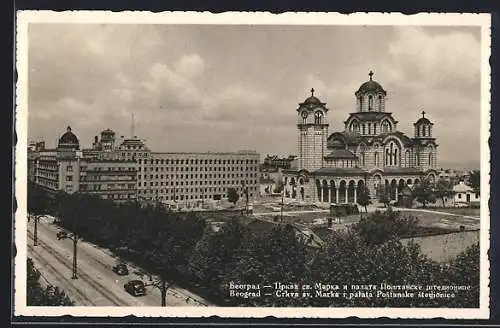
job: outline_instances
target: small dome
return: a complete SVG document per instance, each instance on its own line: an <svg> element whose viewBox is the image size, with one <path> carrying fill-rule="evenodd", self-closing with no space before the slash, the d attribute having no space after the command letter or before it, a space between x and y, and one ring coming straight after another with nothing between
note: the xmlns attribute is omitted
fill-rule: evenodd
<svg viewBox="0 0 500 328"><path fill-rule="evenodd" d="M425 116L426 112L424 111L421 112L422 116L422 117L418 119L416 123L414 123L415 127L417 125L424 125L422 124L432 125L431 121L427 118Z"/></svg>
<svg viewBox="0 0 500 328"><path fill-rule="evenodd" d="M304 101L304 104L313 104L317 105L321 104L321 102L317 97L313 96L312 96L308 98Z"/></svg>
<svg viewBox="0 0 500 328"><path fill-rule="evenodd" d="M419 119L415 124L416 125L427 124L431 124L431 122L426 118L423 117Z"/></svg>
<svg viewBox="0 0 500 328"><path fill-rule="evenodd" d="M312 88L310 92L311 92L311 96L306 99L303 104L308 105L322 105L322 103L318 98L314 96L314 88Z"/></svg>
<svg viewBox="0 0 500 328"><path fill-rule="evenodd" d="M58 142L58 148L62 148L79 149L79 142L77 137L71 131L71 127L70 128L68 125L67 132L63 134L60 138Z"/></svg>
<svg viewBox="0 0 500 328"><path fill-rule="evenodd" d="M366 82L361 85L356 93L356 94L363 93L371 92L376 93L383 93L385 94L386 92L379 83L375 81L372 79L373 73L374 72L370 71L369 76L370 76L370 80Z"/></svg>

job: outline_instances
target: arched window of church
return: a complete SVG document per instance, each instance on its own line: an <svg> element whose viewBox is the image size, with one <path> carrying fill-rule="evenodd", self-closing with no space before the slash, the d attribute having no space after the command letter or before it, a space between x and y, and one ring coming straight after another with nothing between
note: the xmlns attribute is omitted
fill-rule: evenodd
<svg viewBox="0 0 500 328"><path fill-rule="evenodd" d="M382 132L384 133L388 133L389 131L389 125L387 121L384 121L382 124Z"/></svg>
<svg viewBox="0 0 500 328"><path fill-rule="evenodd" d="M391 165L392 167L393 163L393 143L391 142L390 146L390 150L389 157L390 155L389 161L389 165Z"/></svg>
<svg viewBox="0 0 500 328"><path fill-rule="evenodd" d="M428 136L431 136L431 126L428 126Z"/></svg>
<svg viewBox="0 0 500 328"><path fill-rule="evenodd" d="M315 114L315 124L322 124L322 116L323 116L321 112L319 111L318 110Z"/></svg>
<svg viewBox="0 0 500 328"><path fill-rule="evenodd" d="M420 157L418 152L416 155L416 158L417 166L420 166Z"/></svg>
<svg viewBox="0 0 500 328"><path fill-rule="evenodd" d="M373 132L375 134L377 134L377 123L374 123Z"/></svg>
<svg viewBox="0 0 500 328"><path fill-rule="evenodd" d="M385 165L387 166L389 163L389 149L386 148L385 155Z"/></svg>
<svg viewBox="0 0 500 328"><path fill-rule="evenodd" d="M382 95L379 95L378 98L378 102L379 110L382 111L383 105L383 99Z"/></svg>
<svg viewBox="0 0 500 328"><path fill-rule="evenodd" d="M351 125L351 131L354 132L359 132L359 125L357 121L353 121Z"/></svg>
<svg viewBox="0 0 500 328"><path fill-rule="evenodd" d="M394 165L398 166L398 150L397 147L394 151Z"/></svg>
<svg viewBox="0 0 500 328"><path fill-rule="evenodd" d="M359 98L359 105L360 107L359 106L359 111L363 111L363 98L361 95Z"/></svg>
<svg viewBox="0 0 500 328"><path fill-rule="evenodd" d="M379 164L378 161L378 152L375 152L374 155L374 159L375 165L377 168Z"/></svg>
<svg viewBox="0 0 500 328"><path fill-rule="evenodd" d="M373 96L371 95L369 95L368 100L368 107L369 111L372 111L373 109Z"/></svg>
<svg viewBox="0 0 500 328"><path fill-rule="evenodd" d="M370 136L371 132L371 123L368 123L368 133Z"/></svg>
<svg viewBox="0 0 500 328"><path fill-rule="evenodd" d="M408 167L410 166L410 152L407 150L405 153L405 166Z"/></svg>
<svg viewBox="0 0 500 328"><path fill-rule="evenodd" d="M422 134L425 138L426 134L426 131L425 126L422 126L422 132L423 132Z"/></svg>
<svg viewBox="0 0 500 328"><path fill-rule="evenodd" d="M433 158L432 153L429 153L428 164L431 168L433 164Z"/></svg>
<svg viewBox="0 0 500 328"><path fill-rule="evenodd" d="M362 127L362 134L364 135L366 132L365 128L365 124L363 122Z"/></svg>
<svg viewBox="0 0 500 328"><path fill-rule="evenodd" d="M361 155L361 165L364 166L365 166L365 155L364 151Z"/></svg>

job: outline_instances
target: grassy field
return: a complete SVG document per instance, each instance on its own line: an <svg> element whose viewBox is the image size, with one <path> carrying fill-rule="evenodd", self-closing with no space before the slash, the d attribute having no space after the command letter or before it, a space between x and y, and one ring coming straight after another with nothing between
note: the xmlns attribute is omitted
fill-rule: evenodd
<svg viewBox="0 0 500 328"><path fill-rule="evenodd" d="M440 208L436 209L432 208L430 209L434 211L449 213L466 216L480 217L480 209L478 208Z"/></svg>

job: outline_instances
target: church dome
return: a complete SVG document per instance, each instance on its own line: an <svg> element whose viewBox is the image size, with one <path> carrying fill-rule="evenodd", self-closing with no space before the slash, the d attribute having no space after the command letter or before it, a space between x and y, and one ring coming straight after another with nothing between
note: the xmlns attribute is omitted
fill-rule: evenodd
<svg viewBox="0 0 500 328"><path fill-rule="evenodd" d="M372 79L373 73L374 72L370 71L369 76L370 76L370 80L366 82L361 85L356 93L357 94L362 93L366 93L370 92L375 93L383 93L385 94L386 92L379 83L375 81Z"/></svg>
<svg viewBox="0 0 500 328"><path fill-rule="evenodd" d="M427 124L431 124L430 120L426 119L428 118L423 117L418 120L417 121L415 124L416 125Z"/></svg>
<svg viewBox="0 0 500 328"><path fill-rule="evenodd" d="M308 105L321 105L323 104L318 98L314 96L314 88L312 88L311 91L311 96L306 99L303 103L303 104Z"/></svg>
<svg viewBox="0 0 500 328"><path fill-rule="evenodd" d="M429 119L425 117L426 112L424 111L421 112L422 116L414 123L414 126L427 125L433 125L433 124Z"/></svg>
<svg viewBox="0 0 500 328"><path fill-rule="evenodd" d="M71 127L67 126L67 132L63 134L60 138L58 142L58 148L72 148L79 149L79 143L78 139L75 134L74 135L71 131Z"/></svg>

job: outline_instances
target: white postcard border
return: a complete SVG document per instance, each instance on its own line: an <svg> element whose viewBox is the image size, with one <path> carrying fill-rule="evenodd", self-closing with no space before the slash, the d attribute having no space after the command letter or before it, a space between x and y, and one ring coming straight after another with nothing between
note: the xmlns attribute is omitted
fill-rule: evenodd
<svg viewBox="0 0 500 328"><path fill-rule="evenodd" d="M490 193L490 151L488 143L490 127L490 14L447 14L427 13L408 15L397 13L356 13L352 14L326 13L293 13L273 14L269 13L229 12L218 14L203 12L167 12L159 13L126 11L117 13L104 11L68 11L64 12L42 11L18 11L17 16L17 72L18 76L16 100L16 128L17 142L15 150L15 194L17 202L17 210L15 214L15 244L17 252L15 263L15 285L14 314L26 316L59 316L64 315L110 317L133 315L140 317L207 317L211 316L230 317L249 317L260 318L268 316L294 318L343 318L353 316L361 318L387 317L392 318L439 318L484 319L489 318L489 261L488 261L490 214L488 205ZM480 250L481 258L480 285L480 307L476 309L426 308L293 308L189 307L26 307L26 278L27 230L27 149L28 46L28 27L29 23L81 23L134 24L209 24L232 25L243 24L266 25L371 25L386 26L390 25L449 26L476 26L481 28L481 194Z"/></svg>

